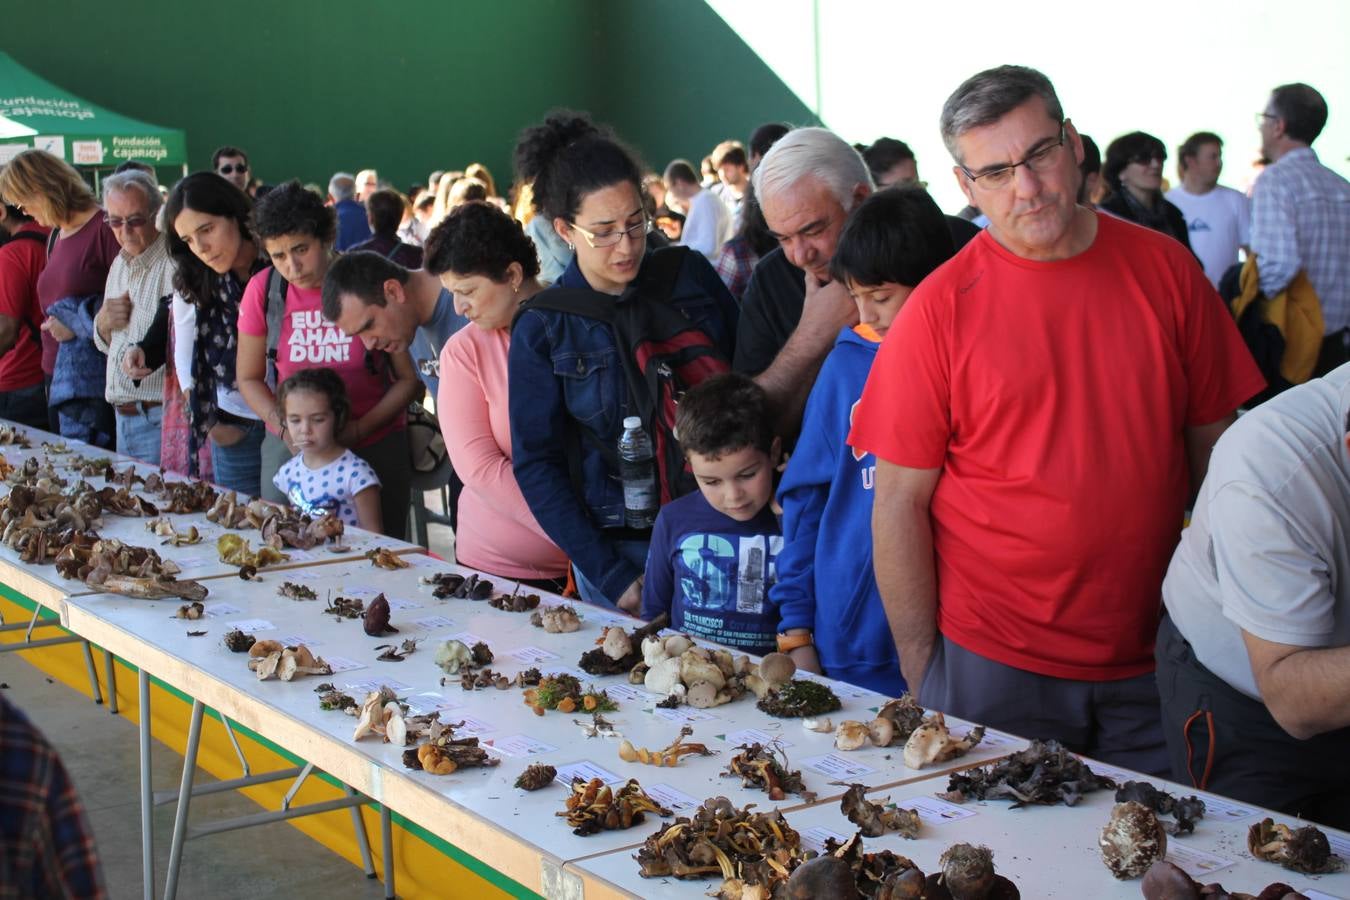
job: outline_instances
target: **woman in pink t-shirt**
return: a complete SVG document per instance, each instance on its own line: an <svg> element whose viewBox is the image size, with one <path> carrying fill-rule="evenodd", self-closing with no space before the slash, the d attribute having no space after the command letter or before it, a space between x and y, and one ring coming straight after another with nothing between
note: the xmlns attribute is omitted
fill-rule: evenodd
<svg viewBox="0 0 1350 900"><path fill-rule="evenodd" d="M254 232L274 265L251 278L240 303L237 372L240 390L250 407L261 417L269 430L262 447L261 483L264 499L286 502L272 484L272 476L293 454L277 411L274 386L299 370L319 367L333 370L342 378L350 398L352 415L338 440L370 464L380 478L384 533L399 539L405 537L411 485L405 415L408 404L421 395L422 387L407 351L391 354L369 349L359 339L350 337L322 317L322 283L332 259L336 228L335 213L318 197L293 180L271 190L258 201L253 214ZM269 287L278 275L285 280L285 298L273 355L269 358L267 310Z"/></svg>
<svg viewBox="0 0 1350 900"><path fill-rule="evenodd" d="M472 202L456 209L431 232L425 247L425 266L454 294L456 311L470 319L475 327L462 328L447 341L441 353L437 411L450 459L464 486L459 502L455 552L459 562L485 571L518 579L557 593L565 583L568 562L564 553L548 538L531 513L512 472L507 370L511 322L521 303L542 289L537 279L539 264L534 246L516 221L492 205Z"/></svg>

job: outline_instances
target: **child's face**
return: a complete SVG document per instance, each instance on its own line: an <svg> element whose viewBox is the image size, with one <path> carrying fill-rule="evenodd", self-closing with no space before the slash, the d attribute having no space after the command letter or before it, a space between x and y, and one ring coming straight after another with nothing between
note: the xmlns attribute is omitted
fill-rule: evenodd
<svg viewBox="0 0 1350 900"><path fill-rule="evenodd" d="M313 450L326 450L335 443L335 420L329 399L326 395L314 391L300 390L287 394L285 406L285 424L288 435L298 451Z"/></svg>
<svg viewBox="0 0 1350 900"><path fill-rule="evenodd" d="M861 324L868 325L883 338L912 291L913 287L891 282L887 282L877 285L863 285L849 278L847 282L848 290L858 308Z"/></svg>
<svg viewBox="0 0 1350 900"><path fill-rule="evenodd" d="M753 519L773 497L773 474L778 452L778 442L776 438L771 452L767 453L753 446L747 446L714 458L690 451L687 457L702 494L713 508L737 521L744 522Z"/></svg>

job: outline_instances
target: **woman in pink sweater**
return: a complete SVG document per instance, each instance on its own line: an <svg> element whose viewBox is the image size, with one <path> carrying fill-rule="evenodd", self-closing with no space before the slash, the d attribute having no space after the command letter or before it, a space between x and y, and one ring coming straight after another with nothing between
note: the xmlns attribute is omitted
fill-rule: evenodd
<svg viewBox="0 0 1350 900"><path fill-rule="evenodd" d="M446 342L441 352L437 413L451 462L464 485L459 501L455 556L461 564L558 592L566 581L568 560L537 523L521 493L512 471L507 369L511 322L522 302L541 290L536 249L517 222L494 206L476 202L458 207L432 231L425 245L425 265L455 297L455 309L475 325L461 329Z"/></svg>

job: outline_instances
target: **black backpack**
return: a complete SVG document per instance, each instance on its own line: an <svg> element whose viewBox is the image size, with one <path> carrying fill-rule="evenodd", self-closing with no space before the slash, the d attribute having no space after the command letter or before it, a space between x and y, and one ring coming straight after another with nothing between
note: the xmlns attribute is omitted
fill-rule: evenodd
<svg viewBox="0 0 1350 900"><path fill-rule="evenodd" d="M614 334L627 386L628 412L639 417L653 443L661 505L692 491L697 487L674 433L676 405L682 393L709 377L730 371L729 364L712 340L669 300L689 249L681 246L655 250L643 265L639 277L618 297L586 289L552 287L523 302L515 320L526 310L550 310L578 315L608 323ZM601 453L612 471L620 471L617 446L601 444L590 432L574 427ZM574 486L580 490L580 444L573 432L565 442Z"/></svg>

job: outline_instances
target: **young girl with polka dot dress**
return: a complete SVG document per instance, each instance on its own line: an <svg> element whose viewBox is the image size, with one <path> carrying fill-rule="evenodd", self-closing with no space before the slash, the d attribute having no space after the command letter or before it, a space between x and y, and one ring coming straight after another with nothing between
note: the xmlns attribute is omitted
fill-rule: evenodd
<svg viewBox="0 0 1350 900"><path fill-rule="evenodd" d="M293 374L284 381L277 392L277 400L284 428L283 437L297 453L278 470L272 481L295 508L315 518L329 512L339 517L345 524L376 533L382 532L380 482L370 465L350 450L337 443L336 436L346 423L350 408L344 384L336 373L328 369L304 369Z"/></svg>

